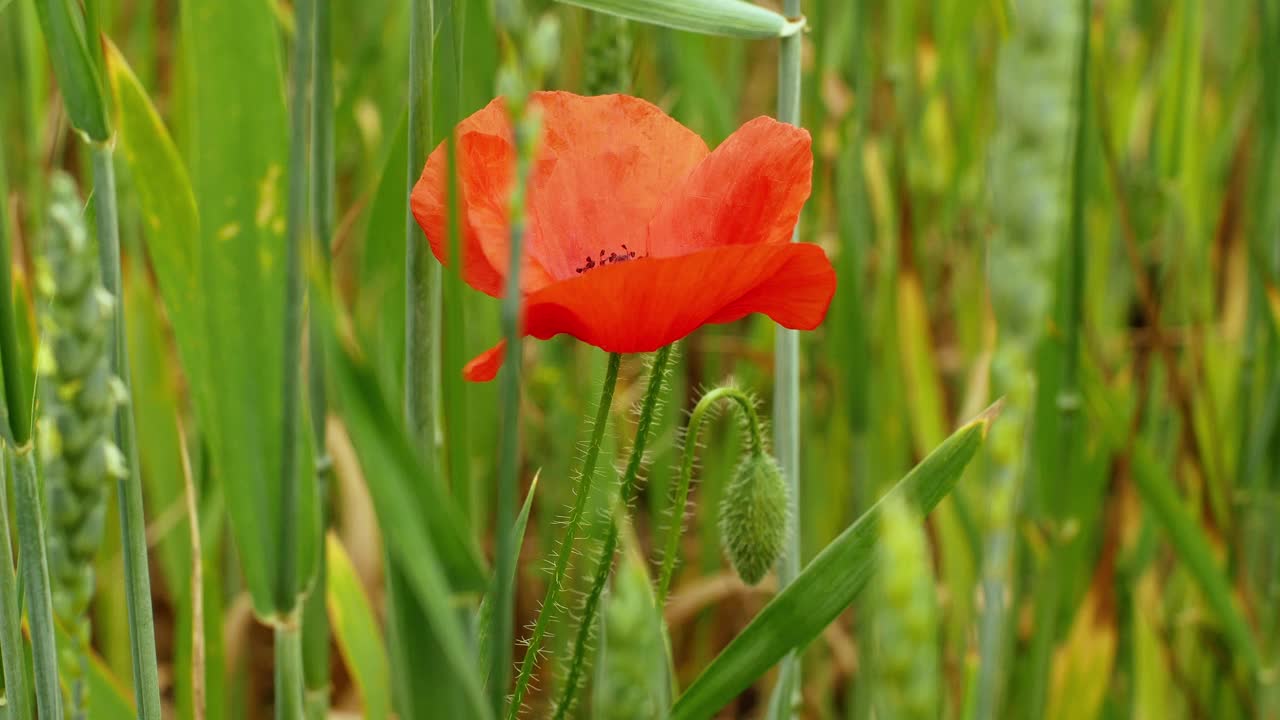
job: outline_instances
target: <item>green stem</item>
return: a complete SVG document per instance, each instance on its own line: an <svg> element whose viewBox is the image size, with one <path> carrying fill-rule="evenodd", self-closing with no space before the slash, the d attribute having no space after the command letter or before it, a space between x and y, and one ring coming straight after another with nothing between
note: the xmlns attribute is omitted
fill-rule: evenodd
<svg viewBox="0 0 1280 720"><path fill-rule="evenodd" d="M432 289L437 287L435 264L424 246L421 231L405 202L405 266L406 280L405 311L404 406L406 425L427 472L436 473L434 445L436 435L432 351L436 346L438 323L432 324ZM416 660L431 652L427 618L404 573L388 554L386 580L391 632L392 678L393 698L398 715L407 718L426 718L429 703L418 695L419 680L411 673L422 664ZM414 0L410 3L406 182L405 199L410 195L422 169L431 132L431 118L428 105L434 49L434 1Z"/></svg>
<svg viewBox="0 0 1280 720"><path fill-rule="evenodd" d="M406 417L411 435L429 469L435 469L436 420L438 363L439 314L440 267L425 248L420 228L406 204L406 251L405 404ZM431 117L427 91L433 79L434 13L432 0L412 0L409 33L409 94L407 155L408 159L406 196L411 192L421 172L431 134Z"/></svg>
<svg viewBox="0 0 1280 720"><path fill-rule="evenodd" d="M25 588L27 613L31 639L37 709L39 718L61 720L62 714L58 661L46 551L44 526L35 464L31 444L26 444L16 450L15 497L18 532L19 560Z"/></svg>
<svg viewBox="0 0 1280 720"><path fill-rule="evenodd" d="M790 495L796 509L801 507L799 427L799 356L797 331L779 327L776 331L775 351L774 444L778 462L789 485ZM779 61L778 120L800 126L802 37L798 33L780 40ZM770 717L786 718L791 716L790 708L800 685L800 671L798 658L793 651L783 660L777 686L770 704ZM780 590L792 581L800 572L801 519L798 511L793 514L795 524L778 565L778 581ZM788 18L799 18L802 13L800 0L784 0L783 11ZM792 241L798 241L798 228L793 234Z"/></svg>
<svg viewBox="0 0 1280 720"><path fill-rule="evenodd" d="M757 454L764 451L759 421L754 403L747 393L735 387L719 387L705 394L696 405L690 417L685 436L682 464L674 501L672 506L673 522L667 540L658 585L656 603L659 608L664 606L668 593L677 555L679 539L682 533L684 513L701 427L708 413L717 402L723 399L734 401L745 417L751 452Z"/></svg>
<svg viewBox="0 0 1280 720"><path fill-rule="evenodd" d="M300 632L296 623L286 620L275 626L274 632L275 674L275 720L300 720L304 717L303 690L302 644Z"/></svg>
<svg viewBox="0 0 1280 720"><path fill-rule="evenodd" d="M0 660L3 664L5 684L5 698L10 717L19 720L28 720L32 717L25 684L23 642L20 627L21 608L19 604L17 579L14 569L9 523L7 479L12 469L13 454L11 449L6 443L0 446Z"/></svg>
<svg viewBox="0 0 1280 720"><path fill-rule="evenodd" d="M300 0L295 6L296 34L290 86L290 135L287 215L286 220L286 279L283 332L282 428L280 480L281 484L280 563L278 568L275 605L278 611L292 612L297 603L298 578L296 509L300 501L298 454L296 450L298 442L301 392L298 368L301 354L302 314L304 294L301 256L307 203L307 89L310 72L312 32L313 0ZM285 660L277 657L277 665Z"/></svg>
<svg viewBox="0 0 1280 720"><path fill-rule="evenodd" d="M328 528L332 463L326 445L327 396L323 333L319 317L311 315L309 353L309 383L312 432L314 437L316 489L321 501L321 518L318 541L319 555L314 582L304 602L302 635L307 715L314 720L319 720L327 716L329 703L330 637L326 604L326 564L324 534ZM334 176L332 108L333 104L332 62L329 0L315 0L312 66L311 147L311 216L317 265L326 287L329 281L330 246L334 219L333 180Z"/></svg>
<svg viewBox="0 0 1280 720"><path fill-rule="evenodd" d="M564 719L572 707L584 670L587 647L602 593L611 571L619 537L618 522L611 517L608 533L598 562L596 572L579 623L567 679L555 711L556 720ZM619 489L619 512L626 512L634 497L638 475L652 424L657 414L658 401L664 384L672 346L666 346L656 352L642 405L634 444Z"/></svg>
<svg viewBox="0 0 1280 720"><path fill-rule="evenodd" d="M552 575L520 667L512 700L506 716L511 720L516 718L522 705L524 696L536 665L542 641L560 606L559 598L564 586L570 559L574 551L574 543L584 515L611 406L621 360L621 354L611 353L609 360L582 472L575 489L575 501L570 513L563 537L556 553Z"/></svg>
<svg viewBox="0 0 1280 720"><path fill-rule="evenodd" d="M127 607L136 699L141 719L159 720L161 716L160 695L151 594L145 514L134 418L131 404L127 403L116 409L115 426L116 441L127 459L129 472L116 482L123 545ZM115 181L111 146L95 143L92 147L100 262L103 287L116 301L110 337L111 367L113 375L124 385L126 396L131 396L131 382L125 333Z"/></svg>
<svg viewBox="0 0 1280 720"><path fill-rule="evenodd" d="M445 444L444 452L449 486L475 532L483 536L485 522L479 515L481 507L471 476L469 457L469 430L465 382L438 382L442 413L440 423ZM453 128L461 118L462 57L463 33L467 3L451 0L440 3L437 36L439 41L432 69L434 92L432 116L444 128ZM441 305L435 316L441 321L439 333L441 353L436 356L437 377L458 378L466 362L464 281L459 263L447 268L437 263L432 264L440 280L440 291L432 298ZM457 156L457 133L446 132L446 152L448 257L462 257L460 219L463 213L458 172L454 171Z"/></svg>
<svg viewBox="0 0 1280 720"><path fill-rule="evenodd" d="M1083 310L1083 273L1085 258L1084 213L1086 186L1086 142L1089 113L1089 25L1092 0L1080 0L1081 26L1075 106L1077 110L1073 154L1071 204L1069 242L1062 256L1059 289L1065 294L1060 303L1060 326L1064 335L1061 347L1063 363L1057 401L1059 417L1056 459L1048 466L1049 475L1042 480L1044 488L1066 488L1075 475L1074 464L1079 452L1076 447L1079 409L1081 403L1079 381L1080 327ZM1062 574L1065 569L1065 551L1062 540L1056 532L1050 539L1050 545L1037 596L1036 629L1030 656L1031 679L1026 718L1039 718L1045 715L1052 653L1057 636L1057 621L1062 600Z"/></svg>
<svg viewBox="0 0 1280 720"><path fill-rule="evenodd" d="M509 234L508 273L501 307L500 318L505 347L505 362L499 378L499 403L502 432L500 438L495 522L497 556L495 566L494 602L488 675L490 700L495 718L502 716L513 661L514 615L514 573L518 549L514 532L519 472L520 318L522 299L520 280L525 226L525 194L539 128L538 119L525 114L525 97L507 98L513 122L517 161L516 182L509 200L510 229Z"/></svg>

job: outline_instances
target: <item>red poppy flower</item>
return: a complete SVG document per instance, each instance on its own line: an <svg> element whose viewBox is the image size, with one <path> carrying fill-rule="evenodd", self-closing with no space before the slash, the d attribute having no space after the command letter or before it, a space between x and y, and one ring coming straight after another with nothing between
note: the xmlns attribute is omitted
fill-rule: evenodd
<svg viewBox="0 0 1280 720"><path fill-rule="evenodd" d="M835 273L820 246L788 242L802 206L810 193L812 161L808 132L763 116L747 123L711 153L698 136L643 99L621 95L585 97L563 92L534 93L529 102L541 110L542 136L528 182L526 231L521 272L522 334L546 339L563 332L610 352L649 352L681 339L702 325L735 321L751 313L763 313L785 327L808 330L822 322L835 289ZM496 298L503 293L509 256L507 205L515 174L515 155L509 119L499 98L457 126L459 184L464 212L461 243L463 278L471 286ZM411 198L412 210L439 261L447 262L445 149L439 146L429 157ZM502 343L468 363L464 373L470 381L493 379L503 359Z"/></svg>

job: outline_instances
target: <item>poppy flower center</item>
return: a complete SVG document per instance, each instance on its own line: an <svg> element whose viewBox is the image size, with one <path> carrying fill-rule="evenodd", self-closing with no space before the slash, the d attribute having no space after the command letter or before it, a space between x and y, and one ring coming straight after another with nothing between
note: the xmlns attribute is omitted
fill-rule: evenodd
<svg viewBox="0 0 1280 720"><path fill-rule="evenodd" d="M637 253L633 250L629 249L625 243L621 245L622 253L612 251L607 253L605 249L600 249L598 257L586 256L585 261L583 265L574 269L577 274L582 274L597 267L628 261L637 257Z"/></svg>

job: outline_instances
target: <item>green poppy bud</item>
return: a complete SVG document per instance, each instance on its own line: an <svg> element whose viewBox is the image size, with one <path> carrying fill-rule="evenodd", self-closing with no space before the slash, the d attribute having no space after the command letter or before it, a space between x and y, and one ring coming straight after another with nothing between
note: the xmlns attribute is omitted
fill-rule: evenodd
<svg viewBox="0 0 1280 720"><path fill-rule="evenodd" d="M721 543L728 558L741 578L750 585L761 581L778 559L784 546L789 529L790 501L788 489L777 461L769 454L757 450L749 454L738 467L722 498L719 516Z"/></svg>

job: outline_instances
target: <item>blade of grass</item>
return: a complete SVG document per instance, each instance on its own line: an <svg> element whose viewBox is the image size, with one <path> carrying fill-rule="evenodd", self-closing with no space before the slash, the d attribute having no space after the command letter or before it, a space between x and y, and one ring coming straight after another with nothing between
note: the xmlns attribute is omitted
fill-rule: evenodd
<svg viewBox="0 0 1280 720"><path fill-rule="evenodd" d="M821 551L792 582L780 591L727 646L678 699L671 713L672 720L711 717L785 655L805 646L854 600L875 573L879 502ZM982 444L999 408L995 406L956 431L890 490L890 494L904 498L923 516L953 489L964 468Z"/></svg>
<svg viewBox="0 0 1280 720"><path fill-rule="evenodd" d="M298 533L296 507L309 500L301 495L299 459L301 443L299 425L302 419L301 359L305 292L303 264L309 184L308 151L308 127L313 56L315 0L300 0L294 3L295 26L293 56L290 71L288 190L285 236L285 261L281 380L282 401L279 481L281 485L277 541L281 550L276 570L275 605L283 617L274 627L276 683L275 709L277 720L294 720L305 716L305 680L303 676L301 616L297 591L311 580L298 569Z"/></svg>
<svg viewBox="0 0 1280 720"><path fill-rule="evenodd" d="M313 271L327 288L330 281L330 261L334 219L333 101L331 11L329 0L314 0L313 21L311 131L311 225L314 253ZM309 719L320 720L327 716L329 707L330 632L326 610L328 561L324 557L329 545L321 540L318 544L320 554L311 588L304 602L302 631L306 711ZM316 317L312 314L308 335L309 371L308 377L312 435L315 452L316 491L321 507L318 532L325 533L329 524L332 462L326 446L327 394L323 336Z"/></svg>
<svg viewBox="0 0 1280 720"><path fill-rule="evenodd" d="M480 719L493 717L474 666L474 662L449 591L478 592L487 580L483 572L471 586L453 582L443 572L459 553L475 559L475 550L467 542L456 507L431 474L424 473L417 454L385 401L370 371L330 344L331 367L341 409L362 463L384 535L384 545L396 560L424 613L443 657L438 658L459 685L467 703L466 716ZM426 484L438 509L430 515L413 499L412 484ZM442 544L439 525L447 522L452 529L454 546Z"/></svg>
<svg viewBox="0 0 1280 720"><path fill-rule="evenodd" d="M425 461L433 469L436 465L437 430L435 414L438 400L435 394L439 387L437 362L439 357L439 303L435 297L439 292L440 266L426 249L421 231L405 202L405 261L406 283L405 340L405 413L415 445L421 449ZM433 0L412 0L410 5L409 40L409 64L408 153L406 197L410 194L421 172L432 135L429 102L432 83L435 31Z"/></svg>
<svg viewBox="0 0 1280 720"><path fill-rule="evenodd" d="M285 326L297 329L297 320L286 321L286 206L298 205L283 194L289 140L278 31L270 6L253 0L189 0L181 12L187 106L191 128L188 152L195 196L200 212L198 234L167 238L166 248L149 245L194 398L201 429L207 435L215 478L223 484L240 563L258 617L281 620L293 611L317 560L319 535L310 433L295 433L296 443L284 446L286 376L298 374L297 362L286 368ZM280 475L289 464L297 471L288 484ZM302 423L301 410L289 410L291 424ZM290 484L297 504L286 504ZM181 266L173 262L184 255L190 261Z"/></svg>
<svg viewBox="0 0 1280 720"><path fill-rule="evenodd" d="M784 16L744 0L647 0L643 3L632 0L559 0L564 3L629 19L680 30L742 38L796 37L805 24L799 14L797 1L795 13L789 5Z"/></svg>
<svg viewBox="0 0 1280 720"><path fill-rule="evenodd" d="M1054 458L1043 468L1042 495L1050 496L1049 507L1058 507L1059 494L1070 488L1079 449L1077 445L1080 399L1079 377L1080 329L1082 317L1086 242L1085 235L1086 163L1088 122L1091 0L1080 0L1081 28L1079 42L1072 155L1072 181L1068 242L1059 260L1057 318L1062 337L1058 340L1061 359L1061 370L1056 389L1057 433ZM1056 638L1060 602L1064 601L1061 575L1065 561L1059 539L1054 536L1036 596L1036 629L1028 661L1032 675L1026 717L1044 717L1048 693L1051 657Z"/></svg>
<svg viewBox="0 0 1280 720"><path fill-rule="evenodd" d="M84 24L73 15L76 4L62 0L38 0L35 4L49 51L50 60L72 125L89 140L100 143L108 141L110 133L102 85L88 45L98 42L95 23Z"/></svg>
<svg viewBox="0 0 1280 720"><path fill-rule="evenodd" d="M160 720L160 694L150 582L150 568L139 458L132 405L127 403L116 409L115 426L116 442L128 459L128 473L116 481L123 544L129 629L136 698L140 707L140 717L150 720ZM99 247L103 286L112 297L121 298L120 256L113 154L109 146L94 145L93 154ZM116 302L112 319L113 330L110 337L112 374L123 383L127 398L131 390L123 302Z"/></svg>
<svg viewBox="0 0 1280 720"><path fill-rule="evenodd" d="M434 0L411 0L408 6L408 103L406 123L406 172L404 190L394 198L404 224L404 260L403 367L404 415L412 441L427 470L438 478L437 427L436 413L440 386L439 349L440 327L440 268L425 248L421 232L405 200L411 192L422 168L432 137L431 91L434 86L433 70L435 39ZM392 615L393 635L391 639L393 685L399 713L412 718L427 718L432 710L419 697L417 676L433 663L432 655L439 653L430 634L423 631L430 625L425 609L415 599L407 570L394 561L389 563L387 579ZM447 682L447 678L432 672L427 686L433 696L449 694L444 706L454 699L447 686L435 686L436 681Z"/></svg>
<svg viewBox="0 0 1280 720"><path fill-rule="evenodd" d="M1227 642L1233 653L1252 674L1262 670L1261 657L1254 634L1232 591L1231 582L1214 557L1210 542L1199 525L1183 506L1176 493L1169 474L1146 444L1138 438L1133 449L1133 479L1145 504L1167 536L1181 560L1198 584L1208 604L1222 625Z"/></svg>
<svg viewBox="0 0 1280 720"><path fill-rule="evenodd" d="M15 509L18 534L19 566L25 591L27 615L30 632L35 683L36 706L39 717L60 720L63 716L56 641L51 602L49 573L46 556L45 535L33 449L31 444L16 448L13 460L15 468Z"/></svg>
<svg viewBox="0 0 1280 720"><path fill-rule="evenodd" d="M132 720L137 717L135 708L128 697L127 692L98 655L91 653L86 662L86 675L88 700L87 717L97 720ZM70 640L60 626L56 628L59 645L70 644Z"/></svg>
<svg viewBox="0 0 1280 720"><path fill-rule="evenodd" d="M489 635L491 630L493 590L492 586L482 601L477 614L477 643L480 656L478 666L481 672L487 672L490 665L488 655L489 649ZM535 475L531 482L529 491L515 523L514 535L522 546L526 535L528 521L538 484L539 476ZM509 714L512 708L519 708L519 703L513 699L509 705Z"/></svg>
<svg viewBox="0 0 1280 720"><path fill-rule="evenodd" d="M9 520L7 487L11 462L9 457L15 436L29 437L29 407L23 387L13 304L12 267L6 170L2 143L0 143L0 264L0 370L3 374L4 405L0 434L5 439L0 444L0 545L0 620L0 666L3 670L4 694L10 717L19 720L30 720L32 714L24 672L24 645L20 629L21 617L18 582L14 562Z"/></svg>
<svg viewBox="0 0 1280 720"><path fill-rule="evenodd" d="M479 516L478 499L471 479L468 417L464 383L458 382L466 362L464 284L460 264L440 269L442 314L440 373L440 395L442 403L446 464L450 487L477 533L484 525ZM456 134L451 131L460 119L460 93L463 80L462 37L467 2L441 1L439 40L432 75L438 93L433 104L435 127L447 135L448 221L448 257L461 257L459 219L462 213L458 174L453 167L456 154Z"/></svg>
<svg viewBox="0 0 1280 720"><path fill-rule="evenodd" d="M0 258L4 262L0 269L0 371L3 375L3 390L4 406L0 411L3 415L0 425L0 436L15 445L20 438L23 442L30 437L31 405L28 393L24 388L13 303L12 256L11 227L7 200L2 200L9 197L3 143L0 143Z"/></svg>
<svg viewBox="0 0 1280 720"><path fill-rule="evenodd" d="M328 612L332 619L334 637L361 699L362 716L371 720L384 720L389 717L391 707L389 678L390 670L381 631L372 607L354 567L337 536L331 533L327 537L327 566L328 573L327 598Z"/></svg>
<svg viewBox="0 0 1280 720"><path fill-rule="evenodd" d="M490 642L490 668L486 675L490 707L495 717L503 714L512 673L515 600L514 569L517 561L514 531L515 509L520 466L520 402L521 364L520 310L522 297L520 280L525 228L525 197L528 177L534 160L540 124L536 115L526 115L525 74L519 41L525 31L523 3L518 0L501 0L494 9L498 24L508 43L508 61L501 71L499 80L515 86L507 101L514 131L516 170L514 187L508 200L509 234L508 269L500 311L500 324L505 344L505 360L498 379L501 431L498 449L498 472L494 522L496 551L493 615Z"/></svg>

